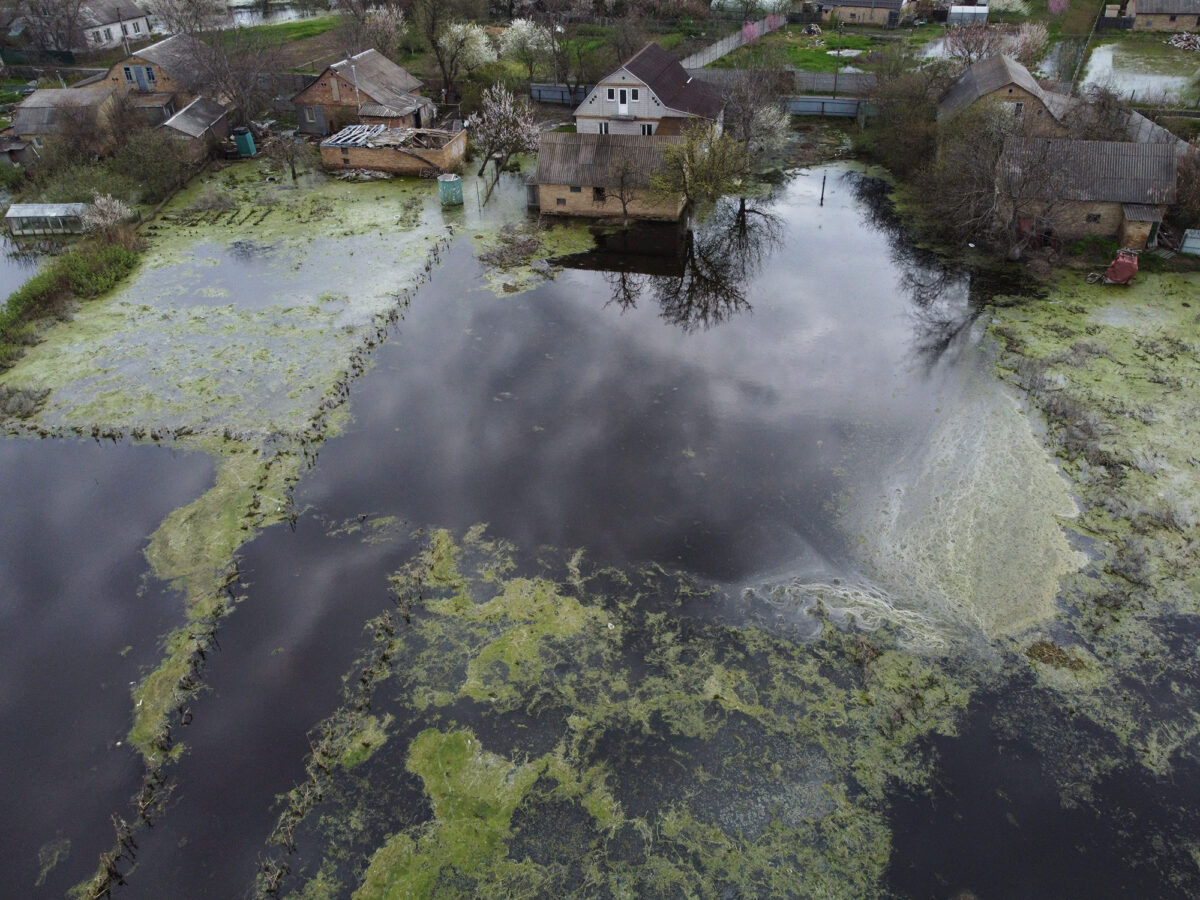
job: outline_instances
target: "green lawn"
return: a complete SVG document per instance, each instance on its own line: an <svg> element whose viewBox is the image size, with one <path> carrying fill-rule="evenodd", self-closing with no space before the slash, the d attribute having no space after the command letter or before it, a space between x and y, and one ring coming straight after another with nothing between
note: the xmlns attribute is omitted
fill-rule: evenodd
<svg viewBox="0 0 1200 900"><path fill-rule="evenodd" d="M716 68L740 68L753 67L758 56L763 52L782 51L785 63L800 70L814 72L834 72L838 67L838 58L829 52L839 47L839 36L835 30L829 29L819 36L807 36L803 34L803 26L788 26L765 37L753 45L740 48L711 64ZM847 29L840 38L840 46L844 49L868 51L883 46L885 42L869 34ZM855 57L843 57L840 66L854 65Z"/></svg>
<svg viewBox="0 0 1200 900"><path fill-rule="evenodd" d="M240 31L250 35L262 35L275 44L283 44L317 36L332 30L340 24L341 20L337 14L280 23L246 27Z"/></svg>

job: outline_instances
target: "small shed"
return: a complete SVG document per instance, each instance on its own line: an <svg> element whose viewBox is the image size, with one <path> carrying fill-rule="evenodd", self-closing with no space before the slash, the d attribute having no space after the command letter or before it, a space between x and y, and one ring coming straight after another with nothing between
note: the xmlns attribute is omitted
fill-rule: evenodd
<svg viewBox="0 0 1200 900"><path fill-rule="evenodd" d="M12 204L7 211L5 218L9 231L14 235L78 234L83 232L83 216L91 205L86 203L48 203L46 204Z"/></svg>
<svg viewBox="0 0 1200 900"><path fill-rule="evenodd" d="M989 11L987 5L951 5L947 17L947 25L951 26L958 25L978 25L987 23Z"/></svg>
<svg viewBox="0 0 1200 900"><path fill-rule="evenodd" d="M192 159L199 160L206 156L213 145L230 134L230 125L228 119L228 110L218 102L204 97L198 97L189 104L171 117L160 126L172 137L185 143Z"/></svg>

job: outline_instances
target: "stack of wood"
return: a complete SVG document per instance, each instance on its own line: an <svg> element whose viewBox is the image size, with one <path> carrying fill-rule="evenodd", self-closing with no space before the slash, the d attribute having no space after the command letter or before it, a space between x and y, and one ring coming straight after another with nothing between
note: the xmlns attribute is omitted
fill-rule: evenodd
<svg viewBox="0 0 1200 900"><path fill-rule="evenodd" d="M1179 49L1194 51L1200 51L1200 35L1189 33L1179 33L1172 36L1166 43Z"/></svg>

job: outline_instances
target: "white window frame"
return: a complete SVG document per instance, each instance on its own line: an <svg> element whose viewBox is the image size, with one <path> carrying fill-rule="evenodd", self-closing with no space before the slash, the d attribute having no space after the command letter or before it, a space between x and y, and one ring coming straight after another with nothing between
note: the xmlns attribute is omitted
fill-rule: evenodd
<svg viewBox="0 0 1200 900"><path fill-rule="evenodd" d="M100 30L95 30L92 33L93 42L98 44L102 42L102 38Z"/></svg>
<svg viewBox="0 0 1200 900"><path fill-rule="evenodd" d="M609 134L609 126L608 122L600 122L598 128L599 134Z"/></svg>
<svg viewBox="0 0 1200 900"><path fill-rule="evenodd" d="M105 40L109 42L112 38L112 34L111 27L106 27L103 29Z"/></svg>
<svg viewBox="0 0 1200 900"><path fill-rule="evenodd" d="M639 102L639 88L630 88L630 100L633 102Z"/></svg>
<svg viewBox="0 0 1200 900"><path fill-rule="evenodd" d="M308 123L316 123L316 118L314 108L310 106L304 108L305 121Z"/></svg>
<svg viewBox="0 0 1200 900"><path fill-rule="evenodd" d="M134 83L134 77L130 66L126 65L127 66L123 66L124 75L127 83Z"/></svg>
<svg viewBox="0 0 1200 900"><path fill-rule="evenodd" d="M124 36L128 36L128 27L126 23L122 22L121 24L122 34Z"/></svg>
<svg viewBox="0 0 1200 900"><path fill-rule="evenodd" d="M132 25L132 30L134 34L139 34L141 31L141 25L140 21L135 21L131 23Z"/></svg>
<svg viewBox="0 0 1200 900"><path fill-rule="evenodd" d="M612 101L616 100L616 89L610 86L607 90L607 100Z"/></svg>

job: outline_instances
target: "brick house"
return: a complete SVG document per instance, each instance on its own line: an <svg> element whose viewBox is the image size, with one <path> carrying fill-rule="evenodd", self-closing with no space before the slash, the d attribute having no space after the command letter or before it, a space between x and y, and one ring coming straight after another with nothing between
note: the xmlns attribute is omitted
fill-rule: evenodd
<svg viewBox="0 0 1200 900"><path fill-rule="evenodd" d="M689 117L720 122L723 117L724 101L718 89L704 81L690 77L678 61L655 43L649 43L619 68L600 80L574 112L575 125L580 133L626 135L679 134L683 124Z"/></svg>
<svg viewBox="0 0 1200 900"><path fill-rule="evenodd" d="M539 135L537 168L528 181L530 206L537 206L542 213L585 217L618 218L622 216L621 193L625 191L629 217L638 219L678 220L684 208L684 197L664 198L653 196L648 189L650 176L662 163L662 149L683 139L677 135L631 135L549 132Z"/></svg>
<svg viewBox="0 0 1200 900"><path fill-rule="evenodd" d="M201 91L205 81L203 61L209 50L200 40L185 34L174 35L140 50L112 65L104 81L122 90L147 94L152 93L171 94L178 109L190 102Z"/></svg>
<svg viewBox="0 0 1200 900"><path fill-rule="evenodd" d="M411 127L420 128L432 125L436 116L436 107L431 100L419 94L422 82L375 50L370 49L331 65L310 84L293 97L299 123L298 130L303 133L327 135L352 124L382 124L389 128Z"/></svg>
<svg viewBox="0 0 1200 900"><path fill-rule="evenodd" d="M822 23L837 22L855 25L864 24L885 27L897 27L901 17L915 10L916 4L913 0L822 0L819 4Z"/></svg>
<svg viewBox="0 0 1200 900"><path fill-rule="evenodd" d="M1052 174L1041 189L1047 192L1044 209L1051 209L1052 228L1057 238L1069 240L1092 236L1116 237L1122 246L1137 249L1155 245L1159 225L1168 206L1175 202L1178 154L1172 143L1143 143L1128 141L1091 141L1028 137L1013 140L1007 147L1002 165L1019 166L1034 158ZM1034 222L1021 223L1032 228Z"/></svg>
<svg viewBox="0 0 1200 900"><path fill-rule="evenodd" d="M996 55L975 63L967 68L953 84L938 106L938 120L948 120L962 110L981 102L1005 103L1015 117L1021 118L1030 134L1054 137L1066 137L1067 129L1063 121L1072 102L1071 98L1043 89L1024 66L1008 56Z"/></svg>
<svg viewBox="0 0 1200 900"><path fill-rule="evenodd" d="M1129 0L1127 7L1127 15L1133 18L1133 30L1179 32L1200 30L1200 0Z"/></svg>

